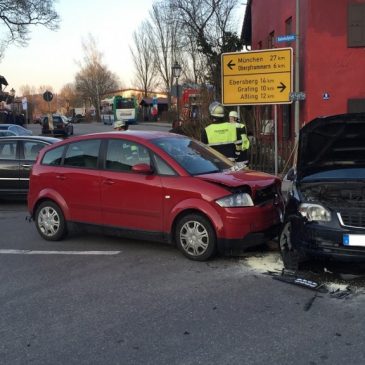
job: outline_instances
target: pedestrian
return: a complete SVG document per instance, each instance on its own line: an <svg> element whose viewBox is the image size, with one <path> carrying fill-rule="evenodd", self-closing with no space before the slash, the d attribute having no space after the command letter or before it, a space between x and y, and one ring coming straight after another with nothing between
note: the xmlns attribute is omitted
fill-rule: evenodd
<svg viewBox="0 0 365 365"><path fill-rule="evenodd" d="M172 133L184 135L186 134L184 130L183 129L182 124L183 124L181 120L180 119L178 120L174 120L174 122L172 124L172 129L169 130L170 133Z"/></svg>
<svg viewBox="0 0 365 365"><path fill-rule="evenodd" d="M237 130L236 153L236 161L248 161L248 150L250 146L250 142L248 137L247 134L247 129L245 124L241 123L240 122L238 118L238 113L235 111L231 111L229 114L229 121L236 126Z"/></svg>
<svg viewBox="0 0 365 365"><path fill-rule="evenodd" d="M235 143L237 140L237 127L233 123L225 122L224 119L224 109L223 105L217 102L213 102L209 107L210 116L211 116L212 123L203 129L201 135L201 141L224 155L232 161L236 161L236 147Z"/></svg>
<svg viewBox="0 0 365 365"><path fill-rule="evenodd" d="M126 124L122 121L118 121L114 122L114 123L113 127L115 131L126 131L127 129L127 128Z"/></svg>

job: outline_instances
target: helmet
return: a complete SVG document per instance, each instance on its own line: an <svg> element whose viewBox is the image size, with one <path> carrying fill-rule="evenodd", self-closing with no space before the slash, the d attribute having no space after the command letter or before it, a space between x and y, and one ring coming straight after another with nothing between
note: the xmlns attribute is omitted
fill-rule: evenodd
<svg viewBox="0 0 365 365"><path fill-rule="evenodd" d="M210 115L213 117L219 118L223 118L224 116L224 109L223 105L217 102L214 102L210 104L209 109Z"/></svg>
<svg viewBox="0 0 365 365"><path fill-rule="evenodd" d="M114 129L118 128L122 128L125 127L125 123L122 121L116 121L114 124Z"/></svg>
<svg viewBox="0 0 365 365"><path fill-rule="evenodd" d="M229 113L229 117L233 117L238 119L238 113L236 111L232 111Z"/></svg>

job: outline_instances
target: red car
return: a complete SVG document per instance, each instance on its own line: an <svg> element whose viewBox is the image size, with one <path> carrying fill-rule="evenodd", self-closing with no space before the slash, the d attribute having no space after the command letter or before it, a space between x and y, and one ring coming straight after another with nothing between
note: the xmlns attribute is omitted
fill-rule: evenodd
<svg viewBox="0 0 365 365"><path fill-rule="evenodd" d="M41 151L31 173L28 208L40 234L44 239L54 241L64 237L72 223L100 226L105 230L116 232L126 237L170 242L176 245L189 258L195 260L206 260L217 252L231 254L235 251L265 242L278 234L281 224L283 207L280 190L281 181L276 177L265 173L241 169L214 150L201 143L184 136L161 132L139 131L127 131L90 134L63 141Z"/></svg>

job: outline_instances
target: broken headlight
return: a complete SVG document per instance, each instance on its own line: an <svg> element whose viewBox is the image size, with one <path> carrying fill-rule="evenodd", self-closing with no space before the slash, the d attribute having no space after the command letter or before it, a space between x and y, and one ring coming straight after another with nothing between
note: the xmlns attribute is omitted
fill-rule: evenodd
<svg viewBox="0 0 365 365"><path fill-rule="evenodd" d="M220 199L216 200L216 203L220 206L225 208L236 207L243 207L252 206L254 205L252 199L250 195L246 193L236 193Z"/></svg>
<svg viewBox="0 0 365 365"><path fill-rule="evenodd" d="M331 213L327 209L320 205L316 204L302 203L299 208L299 211L303 217L307 218L308 221L323 221L327 222L331 220Z"/></svg>

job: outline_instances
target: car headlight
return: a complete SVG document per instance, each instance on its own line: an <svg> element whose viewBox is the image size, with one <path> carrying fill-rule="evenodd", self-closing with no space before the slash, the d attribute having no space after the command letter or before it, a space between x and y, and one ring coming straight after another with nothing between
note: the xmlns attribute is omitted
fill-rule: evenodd
<svg viewBox="0 0 365 365"><path fill-rule="evenodd" d="M327 209L322 206L317 204L312 204L304 203L300 205L299 210L302 216L308 219L308 221L323 221L327 222L331 220L331 213Z"/></svg>
<svg viewBox="0 0 365 365"><path fill-rule="evenodd" d="M235 207L243 207L252 206L254 205L252 199L250 195L246 193L236 193L220 199L216 200L217 204L222 207L226 208Z"/></svg>

